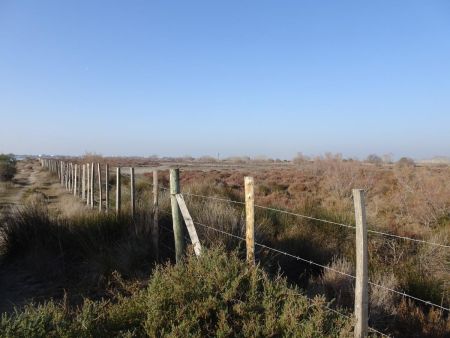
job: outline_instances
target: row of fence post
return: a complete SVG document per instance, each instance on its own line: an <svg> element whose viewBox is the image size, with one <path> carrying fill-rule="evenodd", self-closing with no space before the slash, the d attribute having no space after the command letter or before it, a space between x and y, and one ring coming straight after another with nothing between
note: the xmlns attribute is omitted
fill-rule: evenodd
<svg viewBox="0 0 450 338"><path fill-rule="evenodd" d="M354 188L352 192L354 201L356 232L356 273L355 296L355 327L354 334L356 338L366 337L368 333L368 254L367 231L364 195L364 190ZM180 193L180 175L179 168L170 169L170 196L174 237L176 262L180 262L185 252L186 247L185 238L185 228L182 223L183 219L176 196ZM254 181L253 177L245 177L244 182L246 225L246 255L248 263L255 266L255 224ZM62 185L69 189L73 189L74 195L77 196L77 187L78 183L77 174L78 166L60 161L59 166L55 160L41 159L42 165L59 175ZM87 204L94 208L94 163L82 164L81 197L84 198L86 189L87 193ZM153 207L154 213L153 224L151 228L152 240L155 255L158 256L158 174L156 169L153 173ZM121 214L121 167L116 167L116 213ZM130 168L131 215L135 216L135 185L134 168ZM108 184L109 176L109 167L107 164L105 176L106 181L105 190L106 201L105 210L108 211L109 188ZM99 195L99 210L102 210L101 168L98 163Z"/></svg>
<svg viewBox="0 0 450 338"><path fill-rule="evenodd" d="M109 210L110 189L109 184L109 174L110 166L105 163L104 170L104 189L103 191L102 172L101 164L92 162L83 164L68 162L62 160L41 158L40 161L42 166L58 176L60 184L76 197L80 197L86 204L89 208L94 209L95 205L95 190L97 190L98 196L97 205L100 212ZM151 233L153 253L154 257L159 257L159 238L158 211L159 205L158 174L156 169L153 173L153 202L149 201L149 205L153 208L153 220L150 224L145 226L145 231ZM115 210L117 216L121 214L122 187L121 178L121 168L117 166L116 171ZM131 166L130 171L130 211L133 218L136 216L136 200L135 177L135 170ZM95 176L97 176L97 185L95 185Z"/></svg>

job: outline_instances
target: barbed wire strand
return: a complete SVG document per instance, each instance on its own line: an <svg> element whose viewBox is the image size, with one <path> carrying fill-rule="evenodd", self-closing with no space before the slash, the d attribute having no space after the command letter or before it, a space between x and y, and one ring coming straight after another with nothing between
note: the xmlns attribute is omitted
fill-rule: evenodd
<svg viewBox="0 0 450 338"><path fill-rule="evenodd" d="M323 304L321 304L324 308L347 319L352 319L352 316L347 315L332 308L327 305ZM304 294L295 292L292 292L288 293L288 294L296 296L300 296L305 297L312 306L316 304L311 303L314 301L311 298ZM386 337L390 337L390 336L383 333L369 326L368 325L368 329L375 333L379 334L382 336Z"/></svg>
<svg viewBox="0 0 450 338"><path fill-rule="evenodd" d="M279 209L260 205L254 204L255 208L259 208L262 209L281 213L302 218L325 223L336 225L347 228L356 229L356 227L352 225L336 222L310 216L292 212L287 210ZM413 241L419 243L432 245L444 248L450 248L450 245L427 241L419 239L387 233L380 231L368 229L368 233L371 233L384 236L405 240ZM188 193L185 192L182 194L186 195L201 198L220 201L237 204L245 205L244 202L223 198L202 195L198 194Z"/></svg>
<svg viewBox="0 0 450 338"><path fill-rule="evenodd" d="M417 301L421 302L427 305L435 307L450 312L450 308L447 308L443 306L430 302L405 293L405 292L398 291L394 289L369 281L368 283L369 285L384 289L391 292L395 293L404 297L410 298Z"/></svg>
<svg viewBox="0 0 450 338"><path fill-rule="evenodd" d="M198 224L198 225L206 227L219 232L235 238L240 240L245 241L245 238L232 234L204 224L197 222L194 221L194 224ZM326 309L344 317L351 319L351 317L344 314L340 312L325 305L323 305ZM334 271L345 275L351 277L355 278L354 276L343 273L337 270L335 270L325 266L321 267L328 268ZM388 337L390 337L370 327L369 328L370 330L383 336ZM305 297L310 301L312 300L305 295L299 293L295 294L294 292L294 295L304 296ZM307 262L313 264L318 264L316 263L311 261L305 260ZM257 243L255 243L255 245L264 246L262 247L270 248ZM298 257L299 259L303 260L302 258ZM291 255L291 256L296 257L298 256L295 256Z"/></svg>
<svg viewBox="0 0 450 338"><path fill-rule="evenodd" d="M348 274L332 268L315 262L283 251L255 242L255 246L258 246L284 255L304 262L313 265L335 272L354 279L356 278L355 276ZM236 238L245 241L246 239L240 236L235 235L221 230L201 223L197 222L194 221L194 224L198 224L199 225L222 233Z"/></svg>
<svg viewBox="0 0 450 338"><path fill-rule="evenodd" d="M315 262L311 260L305 259L301 257L276 249L263 244L255 242L255 246L258 246L266 249L286 256L295 259L317 266L322 268L345 276L356 280L356 277L352 275L324 265ZM407 294L404 292L398 291L379 284L368 281L370 285L378 287L412 299L423 303L427 305L435 307L450 312L450 309L423 299ZM199 225L227 235L245 241L245 238L241 237L207 225L197 222L193 222Z"/></svg>

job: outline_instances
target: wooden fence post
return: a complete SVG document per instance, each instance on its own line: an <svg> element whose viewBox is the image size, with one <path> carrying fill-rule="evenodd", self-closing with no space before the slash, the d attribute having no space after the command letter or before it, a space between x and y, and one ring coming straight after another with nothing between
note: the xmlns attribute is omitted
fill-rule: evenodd
<svg viewBox="0 0 450 338"><path fill-rule="evenodd" d="M69 163L68 182L68 191L71 192L72 188L73 171L73 166L71 162Z"/></svg>
<svg viewBox="0 0 450 338"><path fill-rule="evenodd" d="M116 170L116 214L119 215L120 215L121 207L121 180L120 167L117 167Z"/></svg>
<svg viewBox="0 0 450 338"><path fill-rule="evenodd" d="M63 168L64 162L62 161L60 161L60 182L62 187L64 183L64 172Z"/></svg>
<svg viewBox="0 0 450 338"><path fill-rule="evenodd" d="M153 222L151 230L152 243L153 251L155 259L158 259L159 253L159 222L158 218L159 208L158 204L159 204L158 198L159 196L158 191L159 193L158 186L158 171L154 169L153 174Z"/></svg>
<svg viewBox="0 0 450 338"><path fill-rule="evenodd" d="M90 178L91 182L90 183L90 206L92 210L94 207L94 177L95 173L94 166L94 162L92 162L90 166L91 171Z"/></svg>
<svg viewBox="0 0 450 338"><path fill-rule="evenodd" d="M253 177L244 177L245 189L245 193L246 227L246 240L247 256L247 260L250 264L255 265L255 251L254 228L254 181Z"/></svg>
<svg viewBox="0 0 450 338"><path fill-rule="evenodd" d="M74 188L74 165L75 164L71 163L71 175L70 188L70 192L73 192Z"/></svg>
<svg viewBox="0 0 450 338"><path fill-rule="evenodd" d="M97 165L98 178L98 182L99 198L99 202L98 204L100 213L102 210L102 189L101 172L101 166L99 162Z"/></svg>
<svg viewBox="0 0 450 338"><path fill-rule="evenodd" d="M86 175L86 166L84 163L82 166L81 184L81 195L83 202L85 199L85 191L86 187L85 183Z"/></svg>
<svg viewBox="0 0 450 338"><path fill-rule="evenodd" d="M368 331L368 252L367 231L365 205L364 190L357 189L353 189L353 195L355 212L356 230L356 272L355 295L355 314L356 322L354 330L354 334L355 338L360 338L367 337Z"/></svg>
<svg viewBox="0 0 450 338"><path fill-rule="evenodd" d="M74 167L74 195L76 198L78 190L78 188L77 190L78 184L78 164L75 164Z"/></svg>
<svg viewBox="0 0 450 338"><path fill-rule="evenodd" d="M69 172L69 165L67 162L65 165L65 187L67 191L68 188Z"/></svg>
<svg viewBox="0 0 450 338"><path fill-rule="evenodd" d="M86 205L89 206L90 204L90 167L89 163L86 163Z"/></svg>
<svg viewBox="0 0 450 338"><path fill-rule="evenodd" d="M107 164L105 164L105 209L106 213L108 213L109 207L109 165Z"/></svg>
<svg viewBox="0 0 450 338"><path fill-rule="evenodd" d="M184 231L182 224L182 216L178 204L176 197L176 194L180 193L179 170L178 168L176 169L170 169L170 189L171 205L174 237L175 242L176 260L178 264L181 260L185 250Z"/></svg>
<svg viewBox="0 0 450 338"><path fill-rule="evenodd" d="M130 167L130 188L131 210L131 214L134 219L135 213L135 181L134 168L132 167Z"/></svg>

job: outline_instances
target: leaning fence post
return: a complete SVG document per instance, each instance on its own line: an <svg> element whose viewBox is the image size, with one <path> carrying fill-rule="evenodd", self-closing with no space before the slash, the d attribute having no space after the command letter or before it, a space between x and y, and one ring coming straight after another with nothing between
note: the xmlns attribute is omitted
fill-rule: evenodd
<svg viewBox="0 0 450 338"><path fill-rule="evenodd" d="M117 167L116 170L116 214L119 215L120 215L121 207L121 178L120 167Z"/></svg>
<svg viewBox="0 0 450 338"><path fill-rule="evenodd" d="M178 204L176 197L176 194L180 193L179 170L178 168L176 169L170 169L170 189L171 205L173 226L174 238L175 242L176 260L178 264L181 260L185 249L184 234L184 230L182 224L182 216Z"/></svg>
<svg viewBox="0 0 450 338"><path fill-rule="evenodd" d="M130 167L130 192L131 206L130 204L131 210L131 214L134 219L135 213L135 181L134 168L132 167Z"/></svg>
<svg viewBox="0 0 450 338"><path fill-rule="evenodd" d="M367 336L368 332L368 251L367 232L366 217L364 195L364 190L357 189L353 189L353 195L355 212L356 230L356 272L355 295L355 314L356 322L354 332L355 338L362 338Z"/></svg>
<svg viewBox="0 0 450 338"><path fill-rule="evenodd" d="M158 202L159 204L158 197L158 191L159 193L158 186L158 171L154 169L153 174L153 222L151 230L153 252L154 254L154 258L157 259L159 255L159 235L158 214L159 213L158 206Z"/></svg>
<svg viewBox="0 0 450 338"><path fill-rule="evenodd" d="M107 164L105 164L105 209L106 213L108 213L109 205L109 165Z"/></svg>
<svg viewBox="0 0 450 338"><path fill-rule="evenodd" d="M100 213L102 210L102 190L101 173L101 166L99 162L97 165L98 178L98 182L99 198L99 202L98 204Z"/></svg>
<svg viewBox="0 0 450 338"><path fill-rule="evenodd" d="M246 221L246 238L247 260L248 262L253 265L255 264L255 252L254 229L254 181L253 177L244 177L245 189L245 199Z"/></svg>

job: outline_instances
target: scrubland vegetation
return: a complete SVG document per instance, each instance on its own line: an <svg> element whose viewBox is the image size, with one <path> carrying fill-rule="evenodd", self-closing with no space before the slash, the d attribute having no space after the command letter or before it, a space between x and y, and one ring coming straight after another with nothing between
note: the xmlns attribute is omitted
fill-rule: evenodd
<svg viewBox="0 0 450 338"><path fill-rule="evenodd" d="M321 296L309 301L297 288L288 286L287 281L281 278L272 279L260 268L252 268L239 258L239 252L228 254L218 247L205 252L201 259L189 255L182 264L174 266L164 251L159 261L168 263L157 265L149 247L151 240L142 226L145 215L140 214L135 222L127 214L120 218L104 215L79 216L71 219L53 218L43 206L34 204L8 216L1 229L1 234L6 240L3 246L2 266L19 266L46 287L42 294L31 295L37 302L28 304L9 314L3 314L0 323L0 334L6 337L106 337L114 336L133 337L145 336L156 337L164 336L185 337L221 336L225 337L244 336L291 336L300 337L323 336L337 336L351 333L351 321L326 310L326 302ZM162 236L162 241L169 244L171 236ZM160 223L168 225L169 219L164 217Z"/></svg>
<svg viewBox="0 0 450 338"><path fill-rule="evenodd" d="M371 229L448 245L450 241L450 168L446 166L415 166L411 160L404 159L393 165L373 164L344 160L338 156L329 156L311 161L298 161L296 167L253 171L241 170L195 171L186 171L181 174L183 191L202 195L217 196L235 200L243 200L243 176L250 175L255 176L256 204L293 211L302 214L350 225L354 224L353 204L351 194L352 187L367 189L367 208L369 225ZM446 248L369 234L370 278L374 282L447 307L450 303L450 251ZM354 234L350 229L266 210L257 210L257 241L350 274L354 274L355 259L354 252ZM384 290L372 287L370 291L370 321L372 325L395 336L444 336L450 334L450 325L447 313L415 303ZM353 281L345 276L316 269L287 257L275 256L266 250L260 250L258 258L265 269L274 273L281 271L289 280L307 290L309 294L324 294L337 305L351 310L353 305ZM188 204L194 219L240 236L244 235L244 216L242 207L224 202L203 200L197 197L190 197ZM235 240L209 230L204 237L211 236L216 241L221 241L230 248L237 244Z"/></svg>
<svg viewBox="0 0 450 338"><path fill-rule="evenodd" d="M161 190L160 201L161 254L159 258L152 257L147 225L152 218L150 176L139 176L137 180L138 214L134 220L125 214L119 218L94 212L67 218L47 210L42 200L9 215L2 223L2 266L5 271L19 267L43 285L40 294L33 293L34 304L23 305L32 297L25 298L16 312L3 315L0 330L4 336L236 336L293 336L297 337L352 336L352 321L327 310L325 305L351 316L353 309L353 281L347 277L259 248L257 254L258 268L249 268L243 261L246 246L239 240L198 225L197 230L206 253L200 260L189 255L183 264L173 266L170 202L165 190ZM240 236L245 234L245 214L241 205L189 196L189 193L243 200L243 176L255 176L256 203L342 223L353 225L352 188L366 188L369 228L443 244L450 243L450 168L446 166L416 166L409 159L389 166L373 159L372 163L344 160L337 155L312 160L298 160L295 165L249 171L244 168L224 170L187 170L181 172L181 187L194 221ZM370 234L369 239L370 279L375 282L448 307L450 303L450 254L448 249ZM266 210L256 209L256 241L354 275L354 233L350 229ZM445 337L450 335L450 323L448 314L377 288L370 288L370 326L396 337ZM123 178L123 201L128 199L127 178ZM168 187L168 176L161 172L160 185Z"/></svg>

